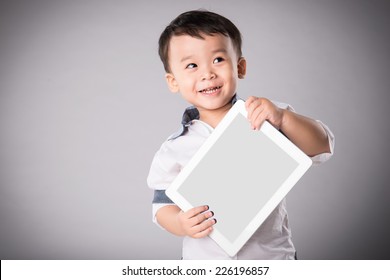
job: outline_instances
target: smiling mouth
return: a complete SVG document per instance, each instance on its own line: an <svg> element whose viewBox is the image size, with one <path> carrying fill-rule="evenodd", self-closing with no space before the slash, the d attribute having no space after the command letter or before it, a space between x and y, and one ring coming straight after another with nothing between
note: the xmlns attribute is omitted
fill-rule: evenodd
<svg viewBox="0 0 390 280"><path fill-rule="evenodd" d="M216 92L223 86L217 86L215 87L207 88L199 91L199 93L207 94L211 94Z"/></svg>

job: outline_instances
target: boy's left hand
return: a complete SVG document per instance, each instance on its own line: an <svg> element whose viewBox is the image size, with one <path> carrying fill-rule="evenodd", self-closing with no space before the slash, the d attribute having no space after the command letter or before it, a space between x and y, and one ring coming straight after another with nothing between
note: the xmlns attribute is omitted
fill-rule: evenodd
<svg viewBox="0 0 390 280"><path fill-rule="evenodd" d="M279 108L275 105L268 99L259 97L252 96L247 99L245 103L246 109L248 113L248 119L251 123L252 129L257 129L258 131L262 124L265 120L269 121L275 128L280 129L283 121L284 114L284 110Z"/></svg>

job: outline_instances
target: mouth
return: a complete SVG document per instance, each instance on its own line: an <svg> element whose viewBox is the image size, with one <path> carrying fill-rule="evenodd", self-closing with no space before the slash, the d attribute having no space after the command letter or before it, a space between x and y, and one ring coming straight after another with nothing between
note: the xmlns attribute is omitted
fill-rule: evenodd
<svg viewBox="0 0 390 280"><path fill-rule="evenodd" d="M200 93L210 95L217 92L220 88L221 89L222 86L215 86L217 87L212 87L203 89L198 91Z"/></svg>

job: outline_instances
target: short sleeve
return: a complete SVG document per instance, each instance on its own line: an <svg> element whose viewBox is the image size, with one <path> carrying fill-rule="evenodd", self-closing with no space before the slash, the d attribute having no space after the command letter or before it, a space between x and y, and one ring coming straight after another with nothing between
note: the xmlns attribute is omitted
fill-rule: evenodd
<svg viewBox="0 0 390 280"><path fill-rule="evenodd" d="M147 179L147 184L154 192L153 202L152 207L152 217L153 221L158 225L156 218L156 214L159 209L165 206L175 204L166 196L165 191L178 174L180 172L181 168L173 156L169 141L166 142L165 141L153 158L152 162Z"/></svg>

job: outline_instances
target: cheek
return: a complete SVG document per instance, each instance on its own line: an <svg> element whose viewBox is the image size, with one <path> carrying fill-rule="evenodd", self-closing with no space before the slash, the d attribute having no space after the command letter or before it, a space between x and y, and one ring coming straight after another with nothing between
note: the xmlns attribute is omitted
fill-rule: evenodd
<svg viewBox="0 0 390 280"><path fill-rule="evenodd" d="M186 88L192 87L196 85L196 83L195 79L193 79L190 77L185 77L182 81L183 86L188 87Z"/></svg>
<svg viewBox="0 0 390 280"><path fill-rule="evenodd" d="M230 64L224 68L223 71L225 76L229 78L231 78L237 76L238 72L238 69L236 65L232 65Z"/></svg>
<svg viewBox="0 0 390 280"><path fill-rule="evenodd" d="M224 78L231 83L234 83L238 76L238 74L237 69L231 68L230 68L225 71L224 72Z"/></svg>
<svg viewBox="0 0 390 280"><path fill-rule="evenodd" d="M196 80L193 78L189 76L181 76L179 80L179 86L182 90L184 89L189 90L196 87Z"/></svg>

